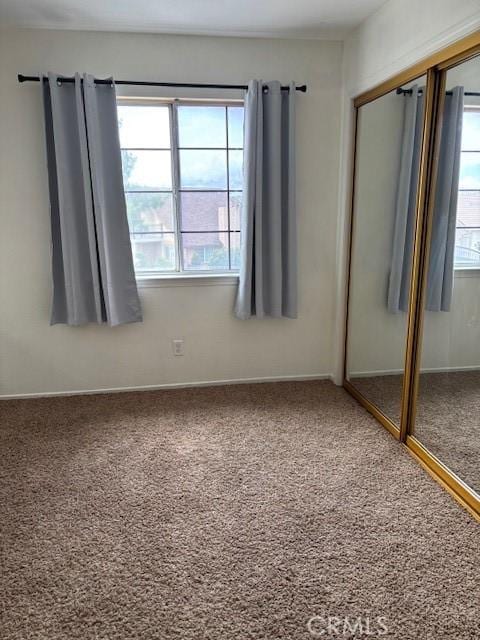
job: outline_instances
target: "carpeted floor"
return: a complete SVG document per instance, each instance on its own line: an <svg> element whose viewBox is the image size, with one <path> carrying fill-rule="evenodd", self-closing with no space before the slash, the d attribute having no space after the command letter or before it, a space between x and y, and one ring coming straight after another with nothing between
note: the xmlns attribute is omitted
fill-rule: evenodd
<svg viewBox="0 0 480 640"><path fill-rule="evenodd" d="M420 381L415 434L422 444L457 474L471 487L480 493L480 371L451 371L453 372L421 373ZM393 417L395 422L399 423L399 416L403 377L395 375L388 376L362 377L351 382L368 398L372 399L387 415Z"/></svg>
<svg viewBox="0 0 480 640"><path fill-rule="evenodd" d="M220 387L206 389L15 401L1 403L1 575L2 613L0 633L1 639L89 640L160 639L258 640L365 637L369 619L370 635L403 640L477 640L480 636L480 526L444 492L381 426L341 389L328 382L313 382ZM327 629L327 616L335 617ZM356 633L347 629L357 622Z"/></svg>

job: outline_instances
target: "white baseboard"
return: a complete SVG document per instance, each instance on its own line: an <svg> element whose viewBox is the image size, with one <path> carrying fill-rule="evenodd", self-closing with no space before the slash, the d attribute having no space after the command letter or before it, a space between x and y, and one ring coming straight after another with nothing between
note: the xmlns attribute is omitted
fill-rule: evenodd
<svg viewBox="0 0 480 640"><path fill-rule="evenodd" d="M31 398L54 397L100 394L133 392L176 389L244 384L296 381L303 381L332 379L332 374L328 373L318 373L314 374L264 377L214 380L172 383L153 385L92 389L29 393L0 395L0 400L25 399Z"/></svg>
<svg viewBox="0 0 480 640"><path fill-rule="evenodd" d="M350 378L357 378L376 377L396 375L402 375L404 371L403 369L394 369L390 370L381 370L365 371L351 372L349 375ZM469 365L471 366L449 367L442 367L422 368L420 373L442 373L457 372L480 371L480 365Z"/></svg>
<svg viewBox="0 0 480 640"><path fill-rule="evenodd" d="M377 377L395 375L399 375L403 373L403 369L393 369L391 370L383 370L361 371L349 372L349 377L350 379L354 378L358 378Z"/></svg>

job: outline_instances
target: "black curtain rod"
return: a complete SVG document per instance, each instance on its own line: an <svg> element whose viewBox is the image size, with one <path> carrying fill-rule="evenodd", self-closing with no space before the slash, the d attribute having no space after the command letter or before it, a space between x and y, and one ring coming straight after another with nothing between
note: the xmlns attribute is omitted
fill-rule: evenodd
<svg viewBox="0 0 480 640"><path fill-rule="evenodd" d="M412 90L410 89L397 88L396 92L398 95L403 94L403 95L412 93ZM475 96L480 97L480 93L478 92L464 92L465 97L466 96ZM452 91L447 91L446 94L448 95L452 95ZM423 93L422 89L421 91L420 89L419 93Z"/></svg>
<svg viewBox="0 0 480 640"><path fill-rule="evenodd" d="M114 80L114 83L118 85L145 86L171 87L184 88L226 89L237 90L247 90L249 85L220 84L198 83L185 83L163 82L136 81L122 80ZM41 77L35 76L26 76L22 74L18 74L18 82L39 82ZM60 81L67 83L74 83L74 77L67 77L59 76ZM95 84L111 84L111 80L107 79L95 79ZM306 93L307 89L306 85L296 86L296 90L301 92ZM289 91L289 86L280 86L282 90Z"/></svg>

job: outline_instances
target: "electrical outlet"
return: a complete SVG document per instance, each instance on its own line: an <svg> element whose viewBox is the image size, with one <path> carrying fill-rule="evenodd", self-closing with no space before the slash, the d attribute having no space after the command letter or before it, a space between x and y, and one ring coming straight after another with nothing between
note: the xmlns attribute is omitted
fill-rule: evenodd
<svg viewBox="0 0 480 640"><path fill-rule="evenodd" d="M183 356L184 354L184 340L182 339L174 339L172 342L173 355L178 356Z"/></svg>

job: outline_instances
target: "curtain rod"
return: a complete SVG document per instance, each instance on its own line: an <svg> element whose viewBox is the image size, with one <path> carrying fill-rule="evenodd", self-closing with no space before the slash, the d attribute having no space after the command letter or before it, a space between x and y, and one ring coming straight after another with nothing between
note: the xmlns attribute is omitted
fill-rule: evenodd
<svg viewBox="0 0 480 640"><path fill-rule="evenodd" d="M197 83L154 82L144 81L114 80L114 84L121 85L144 86L173 87L182 88L228 89L237 90L247 90L249 85L221 84ZM27 76L22 74L18 74L18 82L39 82L41 77L35 76ZM67 83L74 83L74 77L67 77L59 76L60 81ZM95 84L111 84L111 80L107 79L95 79ZM306 93L307 89L307 85L298 85L295 90ZM289 86L280 86L282 90L289 91Z"/></svg>
<svg viewBox="0 0 480 640"><path fill-rule="evenodd" d="M409 89L398 88L397 87L396 92L398 95L403 94L411 94L413 90ZM480 93L478 92L464 92L465 97L466 96L475 96L479 97ZM452 94L451 90L446 92L447 96ZM423 93L422 89L421 91L420 89L419 93Z"/></svg>

